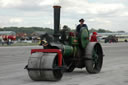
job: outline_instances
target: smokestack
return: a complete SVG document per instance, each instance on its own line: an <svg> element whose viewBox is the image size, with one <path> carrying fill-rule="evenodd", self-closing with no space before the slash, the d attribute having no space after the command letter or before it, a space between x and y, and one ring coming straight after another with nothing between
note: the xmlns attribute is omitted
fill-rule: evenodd
<svg viewBox="0 0 128 85"><path fill-rule="evenodd" d="M60 31L60 14L61 6L53 6L54 10L54 35L55 41L59 41Z"/></svg>

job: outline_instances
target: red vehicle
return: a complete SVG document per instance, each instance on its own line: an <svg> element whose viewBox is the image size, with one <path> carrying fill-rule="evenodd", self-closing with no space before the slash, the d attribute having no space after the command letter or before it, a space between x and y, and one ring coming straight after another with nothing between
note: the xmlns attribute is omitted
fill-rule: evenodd
<svg viewBox="0 0 128 85"><path fill-rule="evenodd" d="M16 36L12 35L10 35L9 34L8 39L15 40L16 40Z"/></svg>
<svg viewBox="0 0 128 85"><path fill-rule="evenodd" d="M9 39L13 41L16 40L16 36L12 35L4 35L2 36L3 40L8 40Z"/></svg>

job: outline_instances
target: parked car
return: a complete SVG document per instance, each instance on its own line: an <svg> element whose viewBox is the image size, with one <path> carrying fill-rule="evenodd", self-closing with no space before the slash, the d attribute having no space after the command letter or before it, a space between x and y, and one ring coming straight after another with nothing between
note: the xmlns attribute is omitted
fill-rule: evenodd
<svg viewBox="0 0 128 85"><path fill-rule="evenodd" d="M115 36L111 35L106 38L105 39L105 43L107 43L118 42L118 38Z"/></svg>

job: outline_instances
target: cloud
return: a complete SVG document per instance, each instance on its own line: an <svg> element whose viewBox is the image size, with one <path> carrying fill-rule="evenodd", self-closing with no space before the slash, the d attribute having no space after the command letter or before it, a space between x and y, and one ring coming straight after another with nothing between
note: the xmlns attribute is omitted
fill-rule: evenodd
<svg viewBox="0 0 128 85"><path fill-rule="evenodd" d="M120 16L127 17L128 17L128 10L127 12L121 13Z"/></svg>
<svg viewBox="0 0 128 85"><path fill-rule="evenodd" d="M20 6L22 4L22 0L0 0L0 6L3 8L7 8Z"/></svg>
<svg viewBox="0 0 128 85"><path fill-rule="evenodd" d="M109 3L108 4L102 3L91 3L87 0L79 0L81 1L75 0L63 0L61 1L60 2L60 3L65 11L70 12L70 13L73 12L79 14L105 14L110 13L121 10L125 8L124 4L120 3L116 4L118 3L115 4L111 3L113 4ZM44 11L51 10L50 6L52 6L54 2L59 1L59 0L54 1L52 0L1 0L0 2L0 6L4 7L5 8L10 8L27 11Z"/></svg>
<svg viewBox="0 0 128 85"><path fill-rule="evenodd" d="M124 25L124 30L127 30L128 25L124 23L127 21L128 11L127 12L128 6L127 7L128 0L78 0L80 1L76 0L0 0L0 12L1 10L0 17L0 25L5 26L9 26L13 25L18 26L39 26L52 27L53 25L53 7L52 9L53 4L57 4L59 3L58 2L53 3L55 2L53 1L60 1L59 4L62 6L61 13L61 26L65 24L70 25L68 26L74 29L76 25L76 24L80 23L77 21L81 18L84 18L89 26L89 27L98 28L104 28L116 30L120 28Z"/></svg>
<svg viewBox="0 0 128 85"><path fill-rule="evenodd" d="M106 14L114 12L119 11L125 8L125 5L120 3L114 3L116 4L112 3L106 3L108 4L102 3L91 3L87 1L89 0L83 0L77 1L79 0L72 0L74 1L70 0L65 0L62 5L66 11L71 12L72 12L80 14Z"/></svg>
<svg viewBox="0 0 128 85"><path fill-rule="evenodd" d="M11 23L22 23L23 21L23 19L19 18L10 18L9 21Z"/></svg>
<svg viewBox="0 0 128 85"><path fill-rule="evenodd" d="M44 0L0 0L0 8L4 8L4 9L15 9L16 10L26 11L27 10L27 11L32 11L32 10L35 11L35 10L40 10L41 6L40 4L42 3L42 1L44 1ZM46 1L46 0L45 0ZM47 5L47 4L46 5Z"/></svg>
<svg viewBox="0 0 128 85"><path fill-rule="evenodd" d="M45 6L52 5L54 4L54 1L52 0L40 0L42 1L38 4L41 6ZM55 0L57 1L58 1L59 0ZM59 2L55 2L57 3Z"/></svg>
<svg viewBox="0 0 128 85"><path fill-rule="evenodd" d="M103 18L91 18L93 19L88 19L89 22L98 22L106 24L110 24L112 22L108 20Z"/></svg>
<svg viewBox="0 0 128 85"><path fill-rule="evenodd" d="M106 4L96 3L94 4L90 4L90 5L87 10L89 11L87 12L90 12L92 14L108 14L109 13L118 11L124 8L125 8L123 4Z"/></svg>

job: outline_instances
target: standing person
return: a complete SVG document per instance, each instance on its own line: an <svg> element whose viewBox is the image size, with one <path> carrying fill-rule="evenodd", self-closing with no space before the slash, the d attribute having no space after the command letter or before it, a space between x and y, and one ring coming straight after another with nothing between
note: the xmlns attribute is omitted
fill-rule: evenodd
<svg viewBox="0 0 128 85"><path fill-rule="evenodd" d="M88 30L88 27L85 23L84 25L85 20L84 19L80 19L79 21L80 23L76 28L76 32L79 34L82 27L86 27Z"/></svg>
<svg viewBox="0 0 128 85"><path fill-rule="evenodd" d="M2 37L1 43L2 41L2 45L4 45L4 39Z"/></svg>
<svg viewBox="0 0 128 85"><path fill-rule="evenodd" d="M97 32L93 32L93 34L92 34L90 42L97 42Z"/></svg>

